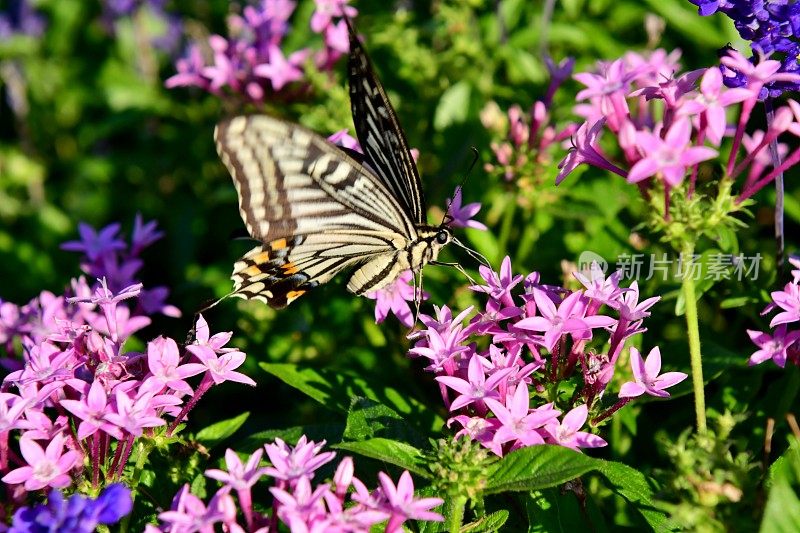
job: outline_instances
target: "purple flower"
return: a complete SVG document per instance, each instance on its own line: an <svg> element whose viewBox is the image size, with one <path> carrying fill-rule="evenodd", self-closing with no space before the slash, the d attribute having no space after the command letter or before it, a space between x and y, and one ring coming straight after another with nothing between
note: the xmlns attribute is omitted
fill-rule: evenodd
<svg viewBox="0 0 800 533"><path fill-rule="evenodd" d="M779 313L770 321L770 327L774 327L778 325L783 324L800 321L800 285L793 283L788 283L782 291L775 291L770 294L775 305L784 311Z"/></svg>
<svg viewBox="0 0 800 533"><path fill-rule="evenodd" d="M214 383L218 385L226 381L232 381L247 384L252 386L256 385L255 381L246 375L240 372L236 372L235 369L241 366L246 359L246 355L240 351L230 350L218 354L212 349L207 346L193 345L187 346L187 350L194 354L200 362L207 370L209 375Z"/></svg>
<svg viewBox="0 0 800 533"><path fill-rule="evenodd" d="M395 486L390 477L381 471L378 475L380 482L382 495L385 499L385 503L380 507L391 513L385 532L389 533L399 530L402 523L409 519L432 521L444 521L442 515L429 510L444 503L443 499L434 497L428 498L415 498L413 481L409 472L404 470Z"/></svg>
<svg viewBox="0 0 800 533"><path fill-rule="evenodd" d="M306 50L300 50L293 53L287 58L284 56L282 51L276 45L269 48L268 58L269 62L257 65L253 69L254 74L270 80L272 86L275 91L280 91L285 85L303 78L303 71L299 68L307 58L309 52Z"/></svg>
<svg viewBox="0 0 800 533"><path fill-rule="evenodd" d="M787 327L784 323L776 328L772 336L767 333L751 330L746 330L750 338L760 349L753 353L749 359L748 364L751 366L762 363L767 360L772 359L777 366L784 368L788 357L788 349L794 345L800 338L800 331L787 332Z"/></svg>
<svg viewBox="0 0 800 533"><path fill-rule="evenodd" d="M63 250L82 252L88 257L90 261L94 261L104 255L111 254L126 248L126 243L117 236L120 229L120 224L116 223L108 225L97 233L92 227L85 223L79 223L79 231L81 240L65 242L61 246Z"/></svg>
<svg viewBox="0 0 800 533"><path fill-rule="evenodd" d="M170 338L159 337L148 343L147 354L148 366L153 378L167 387L181 393L192 394L192 389L183 379L205 372L206 368L204 364L192 363L180 364L180 354L176 342Z"/></svg>
<svg viewBox="0 0 800 533"><path fill-rule="evenodd" d="M559 173L555 181L556 185L560 184L579 164L588 164L596 167L614 172L626 178L627 173L612 163L598 151L597 140L606 122L604 117L591 122L587 121L580 126L571 138L572 145L564 159L558 165Z"/></svg>
<svg viewBox="0 0 800 533"><path fill-rule="evenodd" d="M636 348L630 347L631 365L635 381L623 383L619 393L619 398L630 398L637 397L645 393L657 397L665 398L671 396L665 389L679 383L689 376L683 372L669 372L659 375L661 368L661 355L658 346L652 349L644 361Z"/></svg>
<svg viewBox="0 0 800 533"><path fill-rule="evenodd" d="M353 150L360 153L364 153L360 146L358 140L351 136L348 129L343 129L334 133L327 137L329 141L338 146Z"/></svg>
<svg viewBox="0 0 800 533"><path fill-rule="evenodd" d="M164 531L213 531L213 525L222 522L231 522L235 520L235 504L226 487L217 492L207 506L202 500L189 492L189 486L187 483L178 493L173 500L172 509L159 513L158 518L172 527Z"/></svg>
<svg viewBox="0 0 800 533"><path fill-rule="evenodd" d="M449 225L455 228L466 228L468 227L481 230L489 229L482 223L471 219L478 213L482 205L476 202L462 206L462 190L459 186L455 192L452 199L447 199L448 208L447 213L451 218Z"/></svg>
<svg viewBox="0 0 800 533"><path fill-rule="evenodd" d="M691 125L688 119L680 118L672 125L663 139L659 136L647 131L637 131L636 136L637 144L645 156L631 168L627 178L629 182L636 183L657 174L670 186L675 187L683 181L687 168L705 160L712 159L717 155L717 151L711 148L700 146L690 146Z"/></svg>
<svg viewBox="0 0 800 533"><path fill-rule="evenodd" d="M131 512L132 504L130 489L120 483L114 483L104 488L95 501L78 494L73 494L66 501L60 491L52 490L49 495L47 504L39 504L34 507L25 507L18 509L14 516L9 533L40 533L64 531L75 533L91 533L95 531L98 524L113 525Z"/></svg>
<svg viewBox="0 0 800 533"><path fill-rule="evenodd" d="M553 443L557 444L577 450L580 448L590 448L606 446L607 442L600 437L587 432L579 431L585 423L588 417L588 408L585 403L571 410L565 415L560 423L555 422L545 427Z"/></svg>
<svg viewBox="0 0 800 533"><path fill-rule="evenodd" d="M82 440L100 430L120 440L124 437L118 427L108 422L104 417L111 411L107 392L101 381L95 380L79 400L63 399L60 403L62 407L81 420L77 432L78 439Z"/></svg>
<svg viewBox="0 0 800 533"><path fill-rule="evenodd" d="M401 322L401 323L407 327L413 326L413 314L410 307L407 302L415 301L416 294L419 294L415 287L408 284L413 280L413 275L411 271L405 271L400 274L396 280L379 290L370 292L365 294L367 298L376 300L375 315L375 319L378 324L382 323L391 311ZM421 302L428 298L428 294L423 292L421 295Z"/></svg>
<svg viewBox="0 0 800 533"><path fill-rule="evenodd" d="M346 17L351 19L355 17L358 13L357 9L348 5L349 0L315 0L316 8L312 16L310 24L312 30L317 33L321 33L325 28L333 24L332 18L336 17Z"/></svg>
<svg viewBox="0 0 800 533"><path fill-rule="evenodd" d="M25 490L30 491L41 489L48 486L56 488L66 487L72 482L68 472L80 461L80 454L74 450L70 450L64 453L65 437L61 434L57 434L44 450L37 442L23 435L19 442L21 454L28 464L11 471L2 478L3 483L16 484L24 483Z"/></svg>

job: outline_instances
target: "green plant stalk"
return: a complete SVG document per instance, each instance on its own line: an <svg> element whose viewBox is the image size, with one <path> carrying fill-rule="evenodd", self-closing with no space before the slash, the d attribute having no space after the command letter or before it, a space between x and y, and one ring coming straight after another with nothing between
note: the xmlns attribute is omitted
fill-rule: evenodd
<svg viewBox="0 0 800 533"><path fill-rule="evenodd" d="M685 301L685 313L689 346L696 417L697 430L700 434L707 432L707 425L705 409L704 386L697 306L694 281L687 271L682 277L682 288ZM692 243L684 245L683 253L685 257L693 257L694 245Z"/></svg>
<svg viewBox="0 0 800 533"><path fill-rule="evenodd" d="M137 447L137 459L130 480L131 498L134 503L136 498L138 485L152 447L139 440ZM131 512L121 520L119 532L122 533L127 533L129 525L130 518L133 513Z"/></svg>
<svg viewBox="0 0 800 533"><path fill-rule="evenodd" d="M457 533L460 531L463 521L467 499L467 497L459 495L451 498L448 498L445 503L445 525L447 530L452 533Z"/></svg>

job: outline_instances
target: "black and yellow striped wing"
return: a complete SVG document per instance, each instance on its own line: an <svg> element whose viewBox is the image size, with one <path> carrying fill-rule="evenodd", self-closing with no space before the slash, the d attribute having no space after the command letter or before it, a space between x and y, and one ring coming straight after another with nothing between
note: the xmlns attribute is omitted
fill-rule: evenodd
<svg viewBox="0 0 800 533"><path fill-rule="evenodd" d="M307 290L325 282L345 268L361 265L348 284L348 289L358 295L379 288L395 279L407 262L402 252L417 236L414 222L402 205L379 177L322 137L301 126L263 115L237 117L221 122L215 130L215 140L220 157L232 175L238 193L240 214L251 236L262 242L235 264L233 275L235 295L245 298L261 299L273 307L283 307Z"/></svg>

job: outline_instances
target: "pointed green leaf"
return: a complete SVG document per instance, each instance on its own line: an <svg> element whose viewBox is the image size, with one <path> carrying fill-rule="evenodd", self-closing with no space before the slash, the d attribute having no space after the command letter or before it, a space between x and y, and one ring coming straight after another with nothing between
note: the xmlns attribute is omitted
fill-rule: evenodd
<svg viewBox="0 0 800 533"><path fill-rule="evenodd" d="M394 465L407 470L418 476L425 478L430 478L430 474L424 466L424 456L420 450L406 443L383 438L376 438L358 442L344 442L332 447L341 450L348 451Z"/></svg>
<svg viewBox="0 0 800 533"><path fill-rule="evenodd" d="M251 413L245 412L235 417L213 424L199 431L194 438L208 448L212 448L225 439L233 435L246 421Z"/></svg>

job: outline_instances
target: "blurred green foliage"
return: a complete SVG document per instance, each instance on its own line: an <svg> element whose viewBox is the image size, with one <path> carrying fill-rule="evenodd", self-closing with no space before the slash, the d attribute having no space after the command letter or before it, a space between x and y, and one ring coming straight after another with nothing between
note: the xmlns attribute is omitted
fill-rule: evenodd
<svg viewBox="0 0 800 533"><path fill-rule="evenodd" d="M0 43L0 297L22 304L43 289L59 292L79 271L75 255L59 250L59 243L74 238L79 220L99 227L118 220L129 229L136 213L158 221L166 236L145 254L144 283L171 286L171 301L183 311L184 319L158 319L140 338L163 333L184 338L193 312L208 300L229 293L231 264L249 247L229 237L241 229L233 185L213 150L212 127L223 115L248 111L196 90L163 88L163 80L174 73L174 57L151 46L146 36L160 32L157 21L145 17L117 21L112 29L101 19L101 2L41 0L34 4L48 22L42 38L16 37ZM526 109L547 89L547 74L542 57L576 57L578 72L630 50L682 48L685 70L716 64L716 49L737 38L727 19L697 17L694 6L682 0L563 0L548 17L545 2L470 0L359 2L357 24L413 147L420 149L420 168L433 219L441 218L441 208L470 165L473 145L489 163L493 134L481 124L480 111L493 101L503 110L516 103ZM190 419L194 431L245 410L252 413L235 434L245 451L264 441L247 435L297 435L299 426L312 437L338 441L345 430L344 405L314 403L275 378L280 363L306 363L338 374L342 389L415 414L421 437L437 437L445 411L431 412L424 405L438 405L436 388L417 363L406 358L406 331L392 319L377 327L373 322L371 301L352 297L338 279L277 313L257 302L226 301L207 314L214 331L234 330L234 344L250 355L246 370L260 385L253 391L231 383L209 393ZM465 184L464 201L480 201L490 233L466 230L466 240L496 263L509 254L517 272L541 271L545 283L563 283L563 261L574 261L587 248L605 257L670 251L639 226L650 208L622 179L589 169L555 189L555 160L536 189L522 191L517 183L490 178L477 164ZM770 368L745 368L751 349L745 329L765 326L760 314L767 291L776 284L771 220L772 191L759 195L748 227L737 234L738 249L750 256L762 253L761 274L755 282L724 281L705 288L700 313L710 407L748 417L733 429L736 451L760 458L766 417L778 419L777 432L787 432L782 417L796 405L796 379ZM649 474L670 464L666 451L654 437L657 429L674 442L691 423L691 401L687 383L671 402L640 403L623 411L606 429L610 447L600 454L634 466ZM312 75L313 92L304 101L268 106L268 110L327 134L351 125L343 63L334 76ZM683 319L675 314L678 284L654 280L641 283L643 296L663 295L647 325L646 345L660 344L666 367L687 371L689 365ZM226 12L236 7L222 0L178 0L166 3L168 11L181 17L187 38L204 39L209 33L224 32ZM475 302L456 271L429 267L424 278L433 303L460 309ZM792 174L787 179L788 250L796 249L800 219L800 185ZM291 50L319 39L307 26L313 2L303 1L295 14L287 46ZM570 120L578 84L569 80L549 110L559 123ZM631 523L611 506L602 511L610 522ZM451 250L444 256L475 270L469 258ZM739 502L743 514L753 513L754 497ZM368 381L371 394L357 388L359 381ZM539 492L543 503L557 495ZM613 498L597 488L597 497Z"/></svg>

